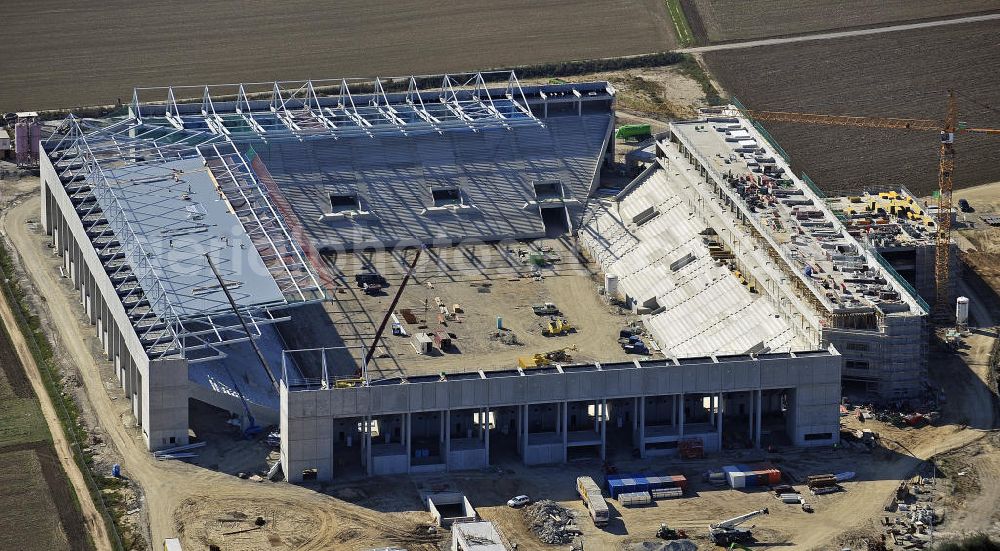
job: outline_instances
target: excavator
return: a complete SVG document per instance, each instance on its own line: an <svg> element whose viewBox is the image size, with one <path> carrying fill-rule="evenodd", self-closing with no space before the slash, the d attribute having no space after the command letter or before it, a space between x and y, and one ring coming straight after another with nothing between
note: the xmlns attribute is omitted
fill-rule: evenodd
<svg viewBox="0 0 1000 551"><path fill-rule="evenodd" d="M749 542L753 541L751 529L738 527L745 522L760 515L765 515L769 514L769 510L765 508L760 510L755 511L720 522L709 526L709 540L714 543L722 545L726 545L734 543Z"/></svg>

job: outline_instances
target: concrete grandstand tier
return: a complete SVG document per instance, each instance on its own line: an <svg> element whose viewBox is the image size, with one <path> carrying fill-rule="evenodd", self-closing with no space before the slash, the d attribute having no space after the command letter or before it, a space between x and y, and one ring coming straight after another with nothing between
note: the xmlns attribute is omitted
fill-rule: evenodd
<svg viewBox="0 0 1000 551"><path fill-rule="evenodd" d="M578 228L590 192L596 187L600 166L612 142L614 89L605 82L521 86L513 72L410 77L136 89L130 111L144 128L205 139L226 138L243 154L287 218L294 218L318 249L380 248L419 243L535 238ZM202 101L185 103L177 98L198 94Z"/></svg>
<svg viewBox="0 0 1000 551"><path fill-rule="evenodd" d="M732 347L749 354L782 347L835 345L844 355L844 380L887 400L918 396L926 387L928 334L927 305L870 243L858 241L807 178L794 175L780 148L734 107L707 109L699 120L674 123L656 145L655 162L608 205L603 205L584 227L582 242L608 273L618 276L626 304L643 316L647 326L667 353L707 353Z"/></svg>

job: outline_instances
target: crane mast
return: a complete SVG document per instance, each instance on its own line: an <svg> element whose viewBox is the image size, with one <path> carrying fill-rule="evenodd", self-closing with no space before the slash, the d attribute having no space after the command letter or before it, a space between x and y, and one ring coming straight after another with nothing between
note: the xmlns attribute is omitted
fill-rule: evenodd
<svg viewBox="0 0 1000 551"><path fill-rule="evenodd" d="M954 90L949 90L948 107L941 136L938 185L939 184L935 261L936 294L933 314L936 321L946 321L950 319L949 294L952 212L953 173L955 165L954 137L957 123L957 103Z"/></svg>

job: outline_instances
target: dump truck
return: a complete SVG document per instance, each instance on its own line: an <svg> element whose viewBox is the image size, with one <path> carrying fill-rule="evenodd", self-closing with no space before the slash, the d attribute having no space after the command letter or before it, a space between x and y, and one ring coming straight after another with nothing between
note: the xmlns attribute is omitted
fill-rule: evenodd
<svg viewBox="0 0 1000 551"><path fill-rule="evenodd" d="M607 526L609 519L609 509L599 487L590 476L577 477L577 491L581 499L586 506L595 526L600 527Z"/></svg>

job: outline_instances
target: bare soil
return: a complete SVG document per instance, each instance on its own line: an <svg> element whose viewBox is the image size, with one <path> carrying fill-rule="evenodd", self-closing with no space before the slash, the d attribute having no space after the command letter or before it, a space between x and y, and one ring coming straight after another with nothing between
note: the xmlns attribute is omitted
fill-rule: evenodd
<svg viewBox="0 0 1000 551"><path fill-rule="evenodd" d="M752 109L910 118L942 119L945 115L948 88L955 87L959 93L959 119L981 127L1000 127L1000 114L994 106L1000 103L1000 72L994 70L999 59L997 45L998 25L995 21L885 34L705 53L704 60L726 90ZM790 156L795 172L805 171L826 192L858 191L866 186L880 188L902 183L921 196L937 188L939 139L934 132L833 127L788 123L768 123L767 128ZM958 154L954 178L956 189L1000 180L1000 166L995 161L1000 138L988 135L959 134L955 141Z"/></svg>
<svg viewBox="0 0 1000 551"><path fill-rule="evenodd" d="M96 3L83 0L43 0L4 6L4 78L0 84L0 112L110 104L130 101L133 86L189 85L280 80L386 76L480 70L489 68L666 51L676 46L667 12L662 0L500 0L492 2L438 2L411 0L388 3L359 0L315 2L308 0L291 0L286 2L163 0L139 3L123 0Z"/></svg>
<svg viewBox="0 0 1000 551"><path fill-rule="evenodd" d="M659 121L664 131L667 120L693 118L696 114L698 108L705 105L704 93L698 82L675 66L630 69L626 71L610 71L560 78L567 82L586 82L598 80L606 80L616 88L616 113L619 123L632 123L621 119L631 116L651 117ZM548 79L529 79L524 82L539 83L547 82Z"/></svg>
<svg viewBox="0 0 1000 551"><path fill-rule="evenodd" d="M465 245L429 251L422 257L395 311L410 310L418 322L409 324L399 315L409 336L394 336L387 331L381 342L385 353L377 356L368 370L372 378L473 370L516 369L518 358L565 348L575 362L629 358L618 345L619 329L635 319L618 307L607 304L596 292L602 282L596 265L577 256L574 244L563 240L541 240L530 243ZM360 255L356 253L329 259L345 291L335 295L337 303L328 307L330 320L347 343L370 342L404 275L412 254L404 261L397 252ZM562 336L543 336L542 330L549 317L535 315L529 306L553 301L575 330ZM442 352L436 346L430 355L419 354L411 343L413 333L442 331L453 335L453 347ZM353 274L373 268L386 277L390 286L377 296L367 296L357 290ZM555 262L536 269L541 278L531 277L536 267L528 263L527 252L548 248ZM490 337L497 332L497 317L507 331L513 333L519 344L511 345ZM441 324L438 320L438 300L451 312L459 304L463 312Z"/></svg>
<svg viewBox="0 0 1000 551"><path fill-rule="evenodd" d="M737 0L693 0L684 4L686 17L693 20L699 20L706 36L701 38L714 42L745 40L865 27L963 15L997 9L997 3L990 0L955 0L947 2L915 2L911 0L883 0L876 4L865 0L843 0L836 2L821 0L772 0L748 2ZM698 26L692 20L692 28L698 36ZM692 3L696 13L689 11Z"/></svg>

